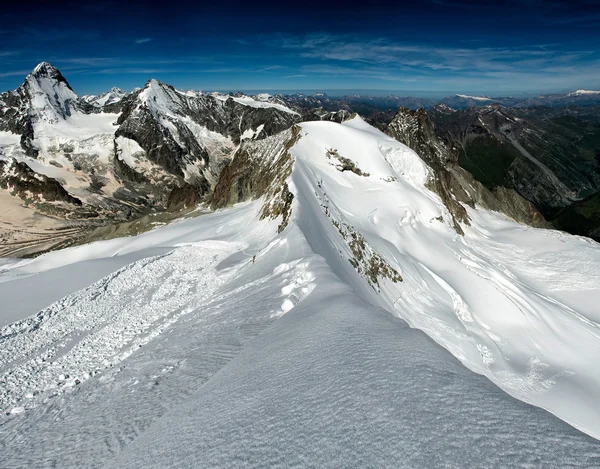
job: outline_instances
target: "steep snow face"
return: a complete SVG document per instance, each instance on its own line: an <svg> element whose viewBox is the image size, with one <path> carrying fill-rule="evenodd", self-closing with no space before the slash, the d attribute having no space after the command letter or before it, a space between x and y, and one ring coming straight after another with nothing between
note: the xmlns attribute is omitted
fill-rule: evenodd
<svg viewBox="0 0 600 469"><path fill-rule="evenodd" d="M30 100L30 106L29 111L35 121L40 121L50 124L54 124L70 116L73 110L73 105L77 102L78 97L73 91L67 82L57 69L48 63L42 62L27 76L22 87L28 95Z"/></svg>

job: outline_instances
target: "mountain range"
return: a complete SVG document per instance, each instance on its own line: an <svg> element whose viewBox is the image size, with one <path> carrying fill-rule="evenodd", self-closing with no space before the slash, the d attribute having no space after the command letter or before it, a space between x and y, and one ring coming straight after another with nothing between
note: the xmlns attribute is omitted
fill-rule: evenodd
<svg viewBox="0 0 600 469"><path fill-rule="evenodd" d="M311 95L228 94L182 91L153 79L131 93L115 88L99 96L78 96L58 69L44 61L33 70L18 89L0 94L0 187L4 189L3 204L10 207L11 216L2 223L1 234L4 254L29 255L75 242L86 241L92 229L156 213L194 206L202 200L210 201L224 169L237 157L256 147L260 141L303 121L325 120L341 122L358 113L367 121L418 151L433 167L445 173L436 183L441 192L441 181L460 170L464 181L459 184L470 195L456 205L483 203L526 223L545 218L559 228L598 239L600 220L596 194L600 187L600 130L599 93L586 91L521 100L458 95L442 100L441 104L415 98L350 96L336 99L322 93ZM256 193L252 180L237 189L240 197ZM417 115L407 107L425 109ZM436 147L434 158L425 147Z"/></svg>
<svg viewBox="0 0 600 469"><path fill-rule="evenodd" d="M597 107L509 107L496 103L457 109L441 103L430 108L379 110L390 119L380 128L350 105L329 108L323 95L313 97L227 94L179 90L153 79L131 94L114 89L100 97L79 97L56 67L42 62L17 90L0 95L0 249L0 453L5 467L399 467L596 467L600 434L599 312L600 245L594 240L555 229L557 220L594 233L593 210L599 182L596 172ZM580 212L590 225L577 222Z"/></svg>

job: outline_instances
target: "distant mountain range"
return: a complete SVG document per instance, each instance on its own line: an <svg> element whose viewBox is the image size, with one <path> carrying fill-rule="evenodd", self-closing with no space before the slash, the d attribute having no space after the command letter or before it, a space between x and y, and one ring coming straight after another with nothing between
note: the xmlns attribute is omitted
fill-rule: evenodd
<svg viewBox="0 0 600 469"><path fill-rule="evenodd" d="M279 95L182 91L153 79L131 93L116 88L97 96L78 96L58 69L45 62L39 64L16 90L0 94L0 189L11 197L3 197L2 204L11 206L11 217L0 224L0 240L6 251L21 256L70 243L76 232L86 232L92 227L135 219L143 215L192 206L201 201L211 201L218 188L220 200L233 201L259 194L268 181L251 170L257 154L280 151L262 147L259 141L291 129L298 122L321 120L341 122L358 113L369 123L415 149L431 165L441 164L440 171L450 168L464 180L453 185L469 192L476 182L482 185L462 203L484 203L530 224L535 218L535 209L517 201L521 196L534 204L548 219L561 219L557 225L569 231L599 238L596 202L600 184L600 92L582 90L527 99L456 95L439 101L399 96L376 97L356 95L334 98L323 93ZM408 136L399 123L414 121L409 112L420 108L418 137ZM449 201L455 199L446 175L441 175L438 189ZM446 149L443 157L427 159L432 146ZM229 163L236 158L251 165L235 171ZM500 187L515 193L498 193L482 196L483 190L492 191ZM570 207L577 207L577 215L564 212ZM47 230L40 228L40 214ZM470 172L467 177L456 168Z"/></svg>

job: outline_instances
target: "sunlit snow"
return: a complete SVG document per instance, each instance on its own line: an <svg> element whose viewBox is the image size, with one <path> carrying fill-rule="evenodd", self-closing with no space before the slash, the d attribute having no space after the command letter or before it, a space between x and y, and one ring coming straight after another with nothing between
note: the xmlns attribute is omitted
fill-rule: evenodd
<svg viewBox="0 0 600 469"><path fill-rule="evenodd" d="M600 437L600 367L599 363L600 246L592 240L521 225L498 213L468 208L471 226L463 226L465 236L455 233L450 215L438 196L424 187L432 170L411 150L356 118L344 123L316 122L300 124L300 138L291 150L295 167L287 182L294 195L290 224L278 235L278 220L259 220L262 199L185 220L136 236L71 248L27 260L0 264L0 397L3 462L10 467L275 467L598 467L600 443L544 411L521 401L542 407L594 437ZM381 276L375 284L355 269L350 241L359 239L403 277L401 283ZM352 161L357 171L340 170L333 153Z"/></svg>

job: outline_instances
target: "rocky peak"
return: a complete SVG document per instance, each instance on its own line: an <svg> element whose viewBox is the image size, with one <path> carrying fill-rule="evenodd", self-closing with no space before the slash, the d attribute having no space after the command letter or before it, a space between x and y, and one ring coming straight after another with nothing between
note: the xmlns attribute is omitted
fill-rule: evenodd
<svg viewBox="0 0 600 469"><path fill-rule="evenodd" d="M523 198L514 190L501 187L491 191L475 180L471 174L458 165L458 153L437 128L423 108L414 111L401 107L387 128L386 133L415 151L433 170L428 187L438 194L452 215L455 227L458 233L463 233L459 223L469 224L470 220L464 205L474 206L478 204L486 208L504 213L517 221L534 226L547 227L547 223L543 217L531 203ZM488 105L488 111L484 108L470 110L479 114L502 112L501 107Z"/></svg>
<svg viewBox="0 0 600 469"><path fill-rule="evenodd" d="M77 106L79 98L74 92L67 81L58 69L52 65L46 62L40 62L26 78L22 86L17 90L19 94L26 102L25 107L29 109L29 115L35 121L44 121L52 124L71 115L73 108Z"/></svg>
<svg viewBox="0 0 600 469"><path fill-rule="evenodd" d="M422 108L413 111L404 107L400 107L395 116L386 129L386 133L415 151L432 167L443 165L449 162L455 163L457 160L457 154L452 148L447 145L445 141L437 135L434 124L429 118L426 111Z"/></svg>
<svg viewBox="0 0 600 469"><path fill-rule="evenodd" d="M51 64L47 62L42 62L36 66L29 75L30 76L38 80L43 79L48 79L63 83L70 89L72 89L65 78L57 68Z"/></svg>

